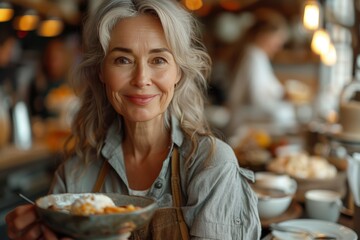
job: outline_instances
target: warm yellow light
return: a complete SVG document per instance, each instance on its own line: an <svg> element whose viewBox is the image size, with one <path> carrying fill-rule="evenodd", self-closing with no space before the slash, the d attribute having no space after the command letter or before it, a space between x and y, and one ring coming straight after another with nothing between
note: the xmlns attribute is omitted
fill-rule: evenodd
<svg viewBox="0 0 360 240"><path fill-rule="evenodd" d="M319 4L315 1L309 1L305 3L304 9L303 20L303 24L305 28L311 30L315 30L319 28L320 22L320 11Z"/></svg>
<svg viewBox="0 0 360 240"><path fill-rule="evenodd" d="M49 19L41 22L39 27L38 29L38 33L40 36L47 37L53 37L58 35L62 32L63 28L63 24L61 20L57 19Z"/></svg>
<svg viewBox="0 0 360 240"><path fill-rule="evenodd" d="M328 51L320 55L321 61L326 65L331 66L335 64L337 59L337 57L336 50L333 44L329 44Z"/></svg>
<svg viewBox="0 0 360 240"><path fill-rule="evenodd" d="M330 43L330 38L328 33L323 29L319 29L314 33L311 44L311 49L317 54L322 54L328 51Z"/></svg>
<svg viewBox="0 0 360 240"><path fill-rule="evenodd" d="M25 15L17 17L16 18L14 22L14 25L15 29L22 31L30 31L34 30L37 26L39 21L39 17L37 15L29 14L30 15Z"/></svg>
<svg viewBox="0 0 360 240"><path fill-rule="evenodd" d="M203 4L202 0L185 0L185 6L190 10L196 10L200 9L203 5Z"/></svg>
<svg viewBox="0 0 360 240"><path fill-rule="evenodd" d="M13 16L14 12L12 8L1 8L0 6L0 22L5 22L10 20Z"/></svg>

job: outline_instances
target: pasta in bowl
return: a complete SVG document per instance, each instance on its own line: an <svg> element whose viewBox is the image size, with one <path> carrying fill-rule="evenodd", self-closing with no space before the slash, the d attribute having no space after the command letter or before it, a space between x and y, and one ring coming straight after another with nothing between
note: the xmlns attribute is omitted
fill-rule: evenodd
<svg viewBox="0 0 360 240"><path fill-rule="evenodd" d="M42 197L36 200L36 209L40 217L46 225L56 232L67 235L76 239L105 239L118 238L123 235L128 236L130 232L142 227L150 221L157 207L156 201L150 198L124 195L113 193L104 194L90 193L72 194L68 193L66 194L55 194Z"/></svg>

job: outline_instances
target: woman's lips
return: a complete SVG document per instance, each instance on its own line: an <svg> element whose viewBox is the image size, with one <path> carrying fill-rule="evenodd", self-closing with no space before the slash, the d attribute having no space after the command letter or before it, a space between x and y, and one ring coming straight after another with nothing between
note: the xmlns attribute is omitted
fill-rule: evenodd
<svg viewBox="0 0 360 240"><path fill-rule="evenodd" d="M126 96L129 100L130 101L135 104L140 105L145 105L152 101L157 95L129 95L127 96Z"/></svg>

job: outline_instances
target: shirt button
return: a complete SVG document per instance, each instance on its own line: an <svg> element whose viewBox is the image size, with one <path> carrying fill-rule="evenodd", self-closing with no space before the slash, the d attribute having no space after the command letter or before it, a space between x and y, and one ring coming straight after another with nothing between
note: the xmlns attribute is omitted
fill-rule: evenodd
<svg viewBox="0 0 360 240"><path fill-rule="evenodd" d="M240 218L236 218L235 220L235 224L240 224L241 222Z"/></svg>
<svg viewBox="0 0 360 240"><path fill-rule="evenodd" d="M162 188L163 184L160 182L156 182L155 184L155 188L159 189Z"/></svg>

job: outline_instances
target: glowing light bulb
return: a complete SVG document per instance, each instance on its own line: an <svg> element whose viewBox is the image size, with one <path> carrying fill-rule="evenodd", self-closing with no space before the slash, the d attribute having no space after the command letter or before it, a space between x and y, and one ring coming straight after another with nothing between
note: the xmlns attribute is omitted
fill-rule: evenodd
<svg viewBox="0 0 360 240"><path fill-rule="evenodd" d="M304 8L303 20L303 24L305 28L311 30L315 30L319 28L320 22L320 9L319 4L315 1L309 1L305 3Z"/></svg>
<svg viewBox="0 0 360 240"><path fill-rule="evenodd" d="M330 43L330 38L328 33L323 29L319 29L314 33L311 44L311 49L317 54L322 54L328 51Z"/></svg>
<svg viewBox="0 0 360 240"><path fill-rule="evenodd" d="M203 5L203 4L202 0L186 0L185 2L185 6L190 10L196 10L200 9Z"/></svg>
<svg viewBox="0 0 360 240"><path fill-rule="evenodd" d="M12 9L11 5L5 2L1 3L0 4L0 22L4 22L8 21L12 18L14 14L14 10Z"/></svg>
<svg viewBox="0 0 360 240"><path fill-rule="evenodd" d="M38 33L40 36L47 37L53 37L58 35L62 32L63 28L63 24L61 20L59 19L51 18L53 19L49 19L42 21L38 29Z"/></svg>
<svg viewBox="0 0 360 240"><path fill-rule="evenodd" d="M30 11L21 16L16 17L14 21L14 28L21 31L30 31L34 30L37 26L39 21L39 17L34 11Z"/></svg>
<svg viewBox="0 0 360 240"><path fill-rule="evenodd" d="M329 44L328 50L322 54L320 56L321 61L326 65L331 66L335 64L337 59L336 49L335 48L333 44Z"/></svg>

